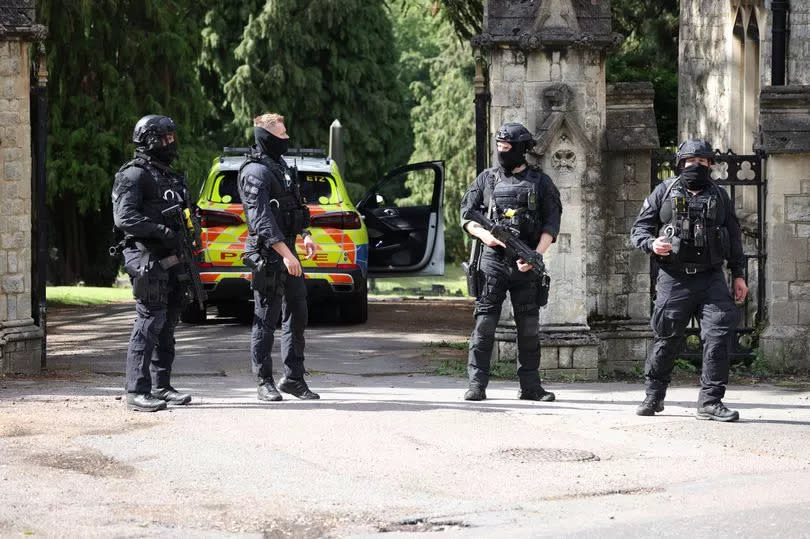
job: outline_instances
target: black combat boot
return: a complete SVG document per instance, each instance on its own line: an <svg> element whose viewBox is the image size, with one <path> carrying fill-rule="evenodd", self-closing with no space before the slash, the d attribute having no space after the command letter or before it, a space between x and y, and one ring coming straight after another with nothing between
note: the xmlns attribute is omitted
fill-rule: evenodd
<svg viewBox="0 0 810 539"><path fill-rule="evenodd" d="M518 392L518 398L521 400L529 400L549 402L555 401L556 395L552 392L546 391L543 387L538 385L539 386L529 389L525 389L521 388Z"/></svg>
<svg viewBox="0 0 810 539"><path fill-rule="evenodd" d="M479 385L475 384L470 384L469 389L465 392L464 396L464 400L473 401L479 401L486 400L487 396L484 388Z"/></svg>
<svg viewBox="0 0 810 539"><path fill-rule="evenodd" d="M664 410L664 402L663 398L655 397L657 396L647 395L642 403L637 407L636 414L642 416L652 416Z"/></svg>
<svg viewBox="0 0 810 539"><path fill-rule="evenodd" d="M258 400L267 401L282 401L282 396L276 388L274 381L272 377L265 377L267 378L260 379L257 392L258 394Z"/></svg>
<svg viewBox="0 0 810 539"><path fill-rule="evenodd" d="M284 377L279 384L279 390L292 395L300 399L309 400L319 399L320 398L319 394L312 392L308 387L306 383L303 379L294 379Z"/></svg>
<svg viewBox="0 0 810 539"><path fill-rule="evenodd" d="M126 402L130 410L146 412L154 412L166 409L167 405L165 401L154 397L149 394L127 393Z"/></svg>
<svg viewBox="0 0 810 539"><path fill-rule="evenodd" d="M192 399L192 395L179 392L171 386L168 386L164 388L158 388L152 391L152 396L156 398L172 404L183 405L188 404Z"/></svg>
<svg viewBox="0 0 810 539"><path fill-rule="evenodd" d="M698 407L696 417L697 419L706 420L714 420L726 422L731 422L739 420L739 412L728 409L722 402L718 402Z"/></svg>

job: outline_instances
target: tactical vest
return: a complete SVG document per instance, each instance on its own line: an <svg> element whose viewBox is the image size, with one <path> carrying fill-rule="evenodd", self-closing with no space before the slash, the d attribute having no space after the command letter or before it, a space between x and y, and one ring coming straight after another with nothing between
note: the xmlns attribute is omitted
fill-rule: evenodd
<svg viewBox="0 0 810 539"><path fill-rule="evenodd" d="M115 176L114 191L118 188L130 168L139 168L146 171L153 181L139 184L141 191L142 202L140 211L153 222L175 228L173 223L166 220L162 212L172 206L179 204L185 208L188 192L183 178L170 170L159 167L144 157L139 156L126 163L119 169Z"/></svg>
<svg viewBox="0 0 810 539"><path fill-rule="evenodd" d="M729 235L725 223L727 211L718 186L713 185L694 196L686 190L678 178L670 186L659 211L659 221L663 224L659 235L678 238L680 245L679 250L665 257L658 257L659 262L665 264L681 264L707 267L722 265L724 260L729 258L730 248Z"/></svg>
<svg viewBox="0 0 810 539"><path fill-rule="evenodd" d="M519 179L516 175L505 177L499 170L494 169L488 178L488 183L485 189L484 202L487 208L491 206L490 219L511 229L516 236L528 245L535 246L540 240L542 224L538 217L540 182L541 178L530 171Z"/></svg>
<svg viewBox="0 0 810 539"><path fill-rule="evenodd" d="M268 168L274 178L279 181L268 182L268 196L270 209L281 230L287 238L294 237L310 225L310 216L308 207L302 201L297 177L297 170L281 164L260 153L251 152L246 155L246 160L239 169L240 178L244 167L251 163L258 163Z"/></svg>

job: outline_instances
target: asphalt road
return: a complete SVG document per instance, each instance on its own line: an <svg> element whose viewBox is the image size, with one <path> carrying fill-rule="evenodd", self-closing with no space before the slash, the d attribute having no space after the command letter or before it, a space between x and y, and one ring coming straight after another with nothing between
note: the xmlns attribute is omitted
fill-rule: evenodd
<svg viewBox="0 0 810 539"><path fill-rule="evenodd" d="M484 403L466 403L462 398L464 379L431 375L437 359L462 356L464 352L425 344L468 339L468 303L401 302L372 307L372 324L356 327L322 323L307 330L310 385L323 395L320 401L257 402L246 358L249 328L227 321L179 329L175 385L194 393L194 404L155 414L128 413L121 400L123 356L132 315L129 306L53 311L49 344L51 374L35 379L0 379L0 535L98 537L359 537L435 535L454 537L809 537L810 531L810 393L765 386L731 386L725 402L741 412L742 420L734 425L694 420L697 385L672 388L663 414L645 419L632 413L643 393L638 383L548 384L559 397L553 404L516 401L514 381L495 381Z"/></svg>

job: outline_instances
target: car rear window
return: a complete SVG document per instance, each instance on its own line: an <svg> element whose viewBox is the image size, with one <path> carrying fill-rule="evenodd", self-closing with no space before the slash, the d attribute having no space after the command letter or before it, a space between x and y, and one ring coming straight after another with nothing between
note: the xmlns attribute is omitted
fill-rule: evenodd
<svg viewBox="0 0 810 539"><path fill-rule="evenodd" d="M299 172L298 177L301 188L301 194L306 204L332 204L340 202L336 187L334 178L327 174ZM237 170L220 172L215 179L211 194L211 201L222 203L242 203L237 186Z"/></svg>

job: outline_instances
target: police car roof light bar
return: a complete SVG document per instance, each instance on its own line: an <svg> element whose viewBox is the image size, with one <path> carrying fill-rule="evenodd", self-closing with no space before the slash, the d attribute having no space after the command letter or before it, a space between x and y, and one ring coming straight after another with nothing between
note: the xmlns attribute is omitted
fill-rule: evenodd
<svg viewBox="0 0 810 539"><path fill-rule="evenodd" d="M285 153L286 156L313 157L322 157L326 158L327 154L326 150L319 148L289 148Z"/></svg>

